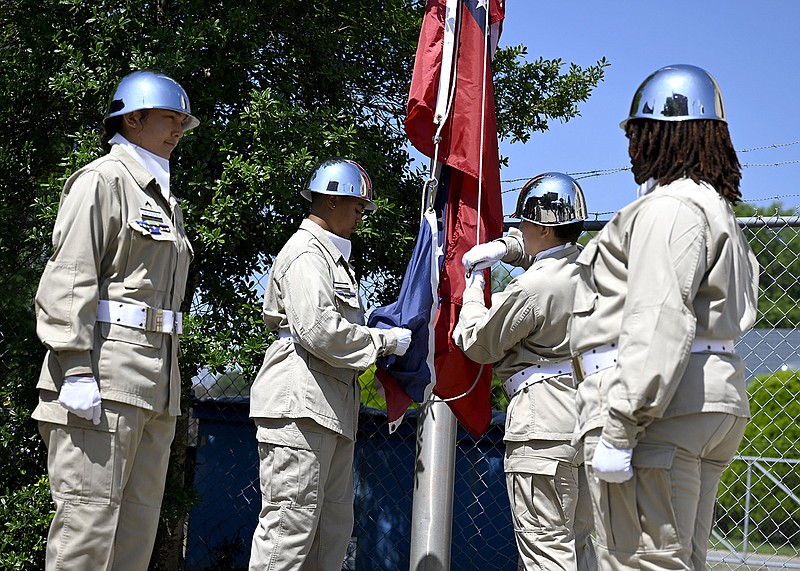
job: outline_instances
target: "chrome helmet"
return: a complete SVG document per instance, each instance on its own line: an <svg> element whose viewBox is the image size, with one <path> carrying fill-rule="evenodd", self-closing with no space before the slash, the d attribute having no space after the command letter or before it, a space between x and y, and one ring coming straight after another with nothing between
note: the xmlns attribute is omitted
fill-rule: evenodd
<svg viewBox="0 0 800 571"><path fill-rule="evenodd" d="M136 71L124 77L119 83L109 102L105 120L139 110L154 109L166 109L189 115L183 128L185 132L199 125L199 120L192 116L189 99L184 89L175 81L166 75L149 71Z"/></svg>
<svg viewBox="0 0 800 571"><path fill-rule="evenodd" d="M619 124L624 129L628 120L638 118L662 121L680 121L704 119L726 121L722 95L716 80L706 71L693 65L679 64L661 68L646 78L636 91L631 106L629 116Z"/></svg>
<svg viewBox="0 0 800 571"><path fill-rule="evenodd" d="M518 197L516 211L511 217L547 226L557 226L582 221L587 218L586 205L582 190L576 181L568 175L557 172L547 172L538 175L527 182L522 188Z"/></svg>
<svg viewBox="0 0 800 571"><path fill-rule="evenodd" d="M371 180L365 170L357 163L351 160L342 158L331 158L322 162L317 168L307 183L306 188L301 191L301 195L311 202L311 193L348 196L364 199L367 203L365 210L374 210L376 206L373 201L373 192Z"/></svg>

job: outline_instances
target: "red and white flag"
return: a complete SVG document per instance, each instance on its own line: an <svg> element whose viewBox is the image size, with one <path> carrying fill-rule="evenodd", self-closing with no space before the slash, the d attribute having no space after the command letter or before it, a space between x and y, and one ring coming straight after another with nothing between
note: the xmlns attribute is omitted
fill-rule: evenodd
<svg viewBox="0 0 800 571"><path fill-rule="evenodd" d="M436 196L436 216L423 213L417 245L402 284L398 303L375 310L370 316L370 325L403 326L412 328L412 343L405 356L379 359L377 376L385 388L390 423L397 422L411 401L423 402L429 391L447 401L455 416L472 435L478 437L485 432L491 419L490 397L492 368L472 362L452 341L452 332L458 319L465 282L465 272L461 261L463 254L473 246L502 236L503 224L499 161L491 62L504 15L504 3L500 0L428 0L419 39L405 122L406 135L419 151L443 165ZM490 300L490 289L488 284L485 293L487 305Z"/></svg>

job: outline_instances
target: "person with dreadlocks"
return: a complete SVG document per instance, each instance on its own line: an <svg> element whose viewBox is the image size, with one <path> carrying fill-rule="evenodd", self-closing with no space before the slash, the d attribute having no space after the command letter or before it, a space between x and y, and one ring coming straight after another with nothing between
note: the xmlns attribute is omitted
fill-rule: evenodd
<svg viewBox="0 0 800 571"><path fill-rule="evenodd" d="M739 227L731 206L740 200L740 165L731 142L719 86L708 72L692 65L673 65L657 70L642 83L634 97L629 116L621 125L627 135L634 179L639 186L638 199L619 211L578 257L580 271L570 328L570 346L579 383L577 395L578 418L575 439L583 441L597 534L597 556L601 569L704 569L719 478L736 453L749 415L743 362L734 349L734 341L755 323L759 266Z"/></svg>

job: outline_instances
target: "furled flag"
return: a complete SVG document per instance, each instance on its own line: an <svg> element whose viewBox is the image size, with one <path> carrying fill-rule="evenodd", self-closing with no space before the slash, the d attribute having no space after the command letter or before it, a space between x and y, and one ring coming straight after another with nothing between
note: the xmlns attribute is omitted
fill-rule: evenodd
<svg viewBox="0 0 800 571"><path fill-rule="evenodd" d="M380 358L376 374L386 394L390 426L396 426L411 401L423 402L431 392L447 401L457 419L475 437L484 433L490 421L491 367L472 362L452 341L452 332L458 319L465 282L462 255L473 246L501 236L503 221L491 62L504 12L503 0L427 0L410 91L405 128L410 142L421 152L443 165L435 188L426 189L434 199L423 214L417 242L396 303L373 311L368 322L374 326L404 326L412 329L412 342L406 355ZM487 305L491 292L485 291Z"/></svg>

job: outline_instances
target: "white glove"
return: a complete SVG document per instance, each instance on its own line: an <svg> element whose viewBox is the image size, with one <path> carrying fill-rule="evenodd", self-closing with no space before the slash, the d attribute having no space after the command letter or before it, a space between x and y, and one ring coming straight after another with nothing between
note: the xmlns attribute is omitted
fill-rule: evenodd
<svg viewBox="0 0 800 571"><path fill-rule="evenodd" d="M612 446L605 441L601 437L598 443L593 456L592 463L595 475L601 480L613 483L620 483L629 480L633 474L633 470L631 466L632 453L633 449L619 449Z"/></svg>
<svg viewBox="0 0 800 571"><path fill-rule="evenodd" d="M507 248L505 243L499 240L494 240L483 244L479 244L473 247L462 256L462 263L467 271L472 270L473 274L477 271L491 267L495 263L501 260L507 254Z"/></svg>
<svg viewBox="0 0 800 571"><path fill-rule="evenodd" d="M101 410L101 399L97 382L93 376L67 376L64 381L60 391L58 400L60 404L70 412L82 418L92 421L95 426L100 423Z"/></svg>
<svg viewBox="0 0 800 571"><path fill-rule="evenodd" d="M470 275L465 277L466 289L473 288L478 288L483 291L485 283L484 272L481 270L473 270Z"/></svg>
<svg viewBox="0 0 800 571"><path fill-rule="evenodd" d="M399 327L394 327L389 329L390 332L394 333L397 339L397 345L393 355L402 356L406 353L411 341L411 330Z"/></svg>

